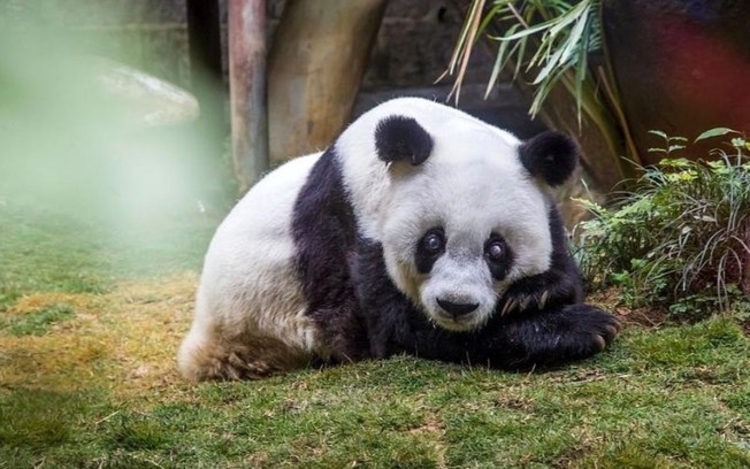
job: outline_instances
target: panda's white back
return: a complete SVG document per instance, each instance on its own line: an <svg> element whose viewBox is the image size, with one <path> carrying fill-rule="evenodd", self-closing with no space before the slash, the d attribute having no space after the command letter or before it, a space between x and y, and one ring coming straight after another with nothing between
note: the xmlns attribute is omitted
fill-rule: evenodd
<svg viewBox="0 0 750 469"><path fill-rule="evenodd" d="M272 353L278 348L268 344L274 341L283 342L285 361L308 361L314 351L314 335L310 319L304 316L305 303L295 270L295 254L291 228L295 201L311 170L322 153L317 153L295 159L274 170L255 185L237 204L218 227L207 252L196 298L195 321L182 347L178 360L184 374L191 376L190 368L198 349L203 353L202 344L216 343L215 337L207 337L207 331L216 331L226 339L261 344Z"/></svg>

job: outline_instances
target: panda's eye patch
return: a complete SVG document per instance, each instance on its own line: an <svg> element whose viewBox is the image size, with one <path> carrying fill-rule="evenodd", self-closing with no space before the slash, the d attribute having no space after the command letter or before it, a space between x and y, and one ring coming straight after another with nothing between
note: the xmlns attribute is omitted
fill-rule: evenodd
<svg viewBox="0 0 750 469"><path fill-rule="evenodd" d="M490 271L494 279L499 280L504 279L510 269L512 263L513 257L508 246L505 241L500 235L493 233L484 244L484 256Z"/></svg>
<svg viewBox="0 0 750 469"><path fill-rule="evenodd" d="M432 228L426 232L418 242L415 257L415 262L417 269L420 273L428 273L437 259L445 252L446 241L444 232L442 228Z"/></svg>

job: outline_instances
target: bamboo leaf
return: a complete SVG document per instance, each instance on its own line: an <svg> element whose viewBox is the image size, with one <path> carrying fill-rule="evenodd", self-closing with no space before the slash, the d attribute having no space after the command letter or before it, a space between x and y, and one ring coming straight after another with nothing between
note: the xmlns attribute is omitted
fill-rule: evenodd
<svg viewBox="0 0 750 469"><path fill-rule="evenodd" d="M516 66L514 72L514 78L518 77L520 73L522 65L523 59L525 56L527 41L520 41L518 47L518 58L516 61Z"/></svg>
<svg viewBox="0 0 750 469"><path fill-rule="evenodd" d="M552 25L549 32L555 36L571 25L574 22L586 14L589 6L589 2L581 2L574 7L573 9L559 17L556 21L553 20Z"/></svg>
<svg viewBox="0 0 750 469"><path fill-rule="evenodd" d="M502 2L498 2L491 8L487 12L484 18L479 27L479 32L485 31L489 24L505 5L509 0L505 0Z"/></svg>
<svg viewBox="0 0 750 469"><path fill-rule="evenodd" d="M509 54L507 49L511 43L507 41L501 41L499 46L497 55L485 93L484 98L487 99L499 76L500 71L503 69L508 57L509 57L518 46L518 44L514 45ZM519 26L515 25L512 28Z"/></svg>
<svg viewBox="0 0 750 469"><path fill-rule="evenodd" d="M582 124L581 120L582 94L583 83L588 69L588 62L589 32L591 25L591 21L586 21L584 29L582 33L582 43L581 48L575 69L576 70L574 83L575 87L575 97L579 128L580 128Z"/></svg>
<svg viewBox="0 0 750 469"><path fill-rule="evenodd" d="M512 34L503 36L503 40L511 41L515 40L538 33L538 32L547 30L554 24L554 20L550 20L527 28L517 33Z"/></svg>
<svg viewBox="0 0 750 469"><path fill-rule="evenodd" d="M694 142L697 142L706 139L726 135L732 133L740 133L733 129L728 128L724 127L718 127L716 128L710 129L702 133L696 138Z"/></svg>
<svg viewBox="0 0 750 469"><path fill-rule="evenodd" d="M575 97L577 113L580 121L582 113L597 113L588 100L595 91L593 86L584 87L583 83L590 77L587 54L601 46L601 31L594 12L598 11L602 0L526 0L522 2L511 0L495 0L486 12L482 13L479 7L483 2L479 0L473 0L459 39L461 47L454 51L451 61L451 74L458 68L461 77L466 64L466 57L479 33L488 28L491 21L511 24L501 36L492 38L500 42L485 93L486 98L510 62L514 64L514 77L518 76L522 69L535 74L530 83L535 86L534 97L530 112L534 116L540 109L542 103L560 80L564 80L564 86Z"/></svg>
<svg viewBox="0 0 750 469"><path fill-rule="evenodd" d="M561 48L555 51L551 57L547 59L547 63L537 75L531 84L537 85L543 81L547 79L552 71L557 69L560 62L560 58L564 52L564 49Z"/></svg>
<svg viewBox="0 0 750 469"><path fill-rule="evenodd" d="M662 138L666 141L668 140L668 138L667 134L661 131L655 130L649 130L648 133L658 136Z"/></svg>

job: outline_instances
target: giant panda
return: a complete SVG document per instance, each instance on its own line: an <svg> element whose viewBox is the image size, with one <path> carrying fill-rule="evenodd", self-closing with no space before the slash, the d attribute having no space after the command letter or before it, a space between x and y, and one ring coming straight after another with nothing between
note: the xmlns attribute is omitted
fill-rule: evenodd
<svg viewBox="0 0 750 469"><path fill-rule="evenodd" d="M549 192L572 175L578 160L576 145L564 134L549 131L522 143L513 135L447 106L420 98L399 98L382 103L355 120L326 151L298 158L274 170L253 187L222 222L209 246L197 294L194 320L177 356L180 370L188 380L225 379L255 379L317 363L338 363L381 358L404 353L423 358L513 370L547 367L596 354L612 342L618 331L618 322L610 313L582 303L582 279L569 251L565 229Z"/></svg>

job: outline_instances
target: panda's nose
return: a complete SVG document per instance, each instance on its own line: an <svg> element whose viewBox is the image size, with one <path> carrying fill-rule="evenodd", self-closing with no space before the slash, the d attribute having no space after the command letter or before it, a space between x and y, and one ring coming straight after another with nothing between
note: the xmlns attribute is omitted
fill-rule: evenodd
<svg viewBox="0 0 750 469"><path fill-rule="evenodd" d="M455 303L447 300L437 299L438 305L444 310L450 314L455 318L470 313L478 308L479 304L477 303Z"/></svg>

